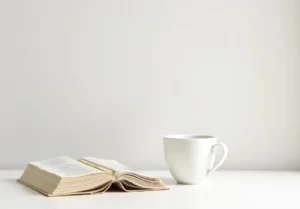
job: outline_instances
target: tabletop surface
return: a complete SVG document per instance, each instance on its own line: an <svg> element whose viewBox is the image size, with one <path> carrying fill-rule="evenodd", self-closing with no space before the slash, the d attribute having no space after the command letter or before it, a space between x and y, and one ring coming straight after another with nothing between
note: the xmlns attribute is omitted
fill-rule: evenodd
<svg viewBox="0 0 300 209"><path fill-rule="evenodd" d="M12 208L16 209L20 208L29 209L46 209L50 208L61 209L69 208L76 209L90 209L94 208L123 209L121 208L140 209L146 208L157 209L163 208L178 209L187 209L191 208L204 209L208 208L217 209L256 209L260 208L267 209L280 209L284 208L293 209L300 209L300 172L292 171L218 171L213 174L199 186L181 185L177 185L175 180L171 176L168 171L142 171L161 178L171 190L165 191L137 192L128 193L122 192L109 192L102 194L77 196L59 197L46 197L15 181L21 175L22 171L18 170L0 170L0 209Z"/></svg>

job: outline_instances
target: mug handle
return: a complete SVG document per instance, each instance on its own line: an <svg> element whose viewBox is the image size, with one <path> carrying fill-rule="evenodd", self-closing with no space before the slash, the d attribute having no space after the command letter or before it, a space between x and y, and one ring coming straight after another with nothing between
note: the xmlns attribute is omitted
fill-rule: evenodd
<svg viewBox="0 0 300 209"><path fill-rule="evenodd" d="M227 157L228 153L228 149L226 145L223 143L216 143L218 144L214 144L211 149L212 150L212 154L213 158L212 161L212 165L210 169L208 171L206 175L207 176L208 176L219 168L223 163ZM219 163L214 166L213 167L214 160L214 156L215 156L217 152L217 148L218 146L222 148L223 150L223 155Z"/></svg>

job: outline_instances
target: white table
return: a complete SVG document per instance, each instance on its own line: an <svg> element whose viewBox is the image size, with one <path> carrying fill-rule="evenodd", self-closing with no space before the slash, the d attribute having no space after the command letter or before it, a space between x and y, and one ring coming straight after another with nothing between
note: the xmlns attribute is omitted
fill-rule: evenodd
<svg viewBox="0 0 300 209"><path fill-rule="evenodd" d="M146 171L148 173L162 178L165 183L169 186L170 190L166 191L145 192L135 193L111 192L103 194L80 196L58 197L46 197L16 182L16 179L21 175L22 171L16 170L2 170L0 173L0 209L16 209L20 208L31 209L47 209L49 208L62 209L70 208L75 209L88 209L92 208L103 209L109 208L114 209L141 209L145 208L154 209L166 208L175 209L187 209L191 208L204 209L208 208L221 209L296 209L300 209L300 172L287 172L283 171L279 172L269 171L262 172L254 171L220 171L213 174L199 186L177 185L170 175L167 171Z"/></svg>

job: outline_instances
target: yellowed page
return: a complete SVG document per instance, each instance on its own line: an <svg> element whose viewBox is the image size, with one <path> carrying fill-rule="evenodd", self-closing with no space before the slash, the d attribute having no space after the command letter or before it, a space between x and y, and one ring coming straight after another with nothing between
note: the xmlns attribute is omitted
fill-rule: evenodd
<svg viewBox="0 0 300 209"><path fill-rule="evenodd" d="M50 172L62 177L76 177L88 175L98 173L104 173L103 171L96 169L92 167L79 162L78 161L71 158L70 157L62 156L63 157L59 157L47 160L32 162L29 163L38 167L43 170Z"/></svg>

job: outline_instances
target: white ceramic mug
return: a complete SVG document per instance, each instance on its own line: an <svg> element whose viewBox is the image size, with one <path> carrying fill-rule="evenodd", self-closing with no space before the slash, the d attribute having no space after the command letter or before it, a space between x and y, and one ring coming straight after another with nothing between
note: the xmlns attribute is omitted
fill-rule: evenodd
<svg viewBox="0 0 300 209"><path fill-rule="evenodd" d="M228 150L226 145L222 143L218 143L216 138L212 136L194 135L168 135L164 137L164 148L165 158L172 176L176 179L178 183L185 184L200 184L203 180L206 177L213 172L218 169L225 160L227 156ZM223 156L218 164L214 165L215 158L217 150L217 146L223 149Z"/></svg>

